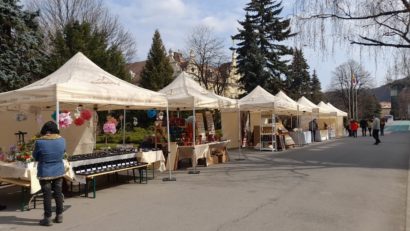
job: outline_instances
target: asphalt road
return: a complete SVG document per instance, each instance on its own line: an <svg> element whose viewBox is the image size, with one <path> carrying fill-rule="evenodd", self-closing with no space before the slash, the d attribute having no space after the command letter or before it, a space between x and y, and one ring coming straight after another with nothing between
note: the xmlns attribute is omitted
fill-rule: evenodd
<svg viewBox="0 0 410 231"><path fill-rule="evenodd" d="M234 151L230 152L232 162L200 168L200 175L190 175L185 171L175 172L177 182L162 182L161 180L166 174L157 175L155 180L150 180L148 184L122 184L97 190L97 199L78 197L66 198L65 205L64 223L55 225L51 228L38 227L37 223L42 214L42 206L34 210L23 212L18 211L19 194L12 188L0 190L0 204L8 204L8 209L0 212L0 230L106 230L193 231L246 231L250 230L283 231L346 231L350 230L367 231L400 231L406 229L406 214L410 136L410 132L389 134L381 138L382 142L379 146L373 145L373 139L369 137L345 138L323 143L318 143L289 151L279 153L261 152L250 150L244 151L245 161L234 161L238 154Z"/></svg>

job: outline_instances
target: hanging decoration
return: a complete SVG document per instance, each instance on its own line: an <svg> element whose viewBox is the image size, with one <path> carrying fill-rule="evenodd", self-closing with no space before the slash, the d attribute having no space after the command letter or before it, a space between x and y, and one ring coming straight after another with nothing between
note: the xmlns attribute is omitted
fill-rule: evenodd
<svg viewBox="0 0 410 231"><path fill-rule="evenodd" d="M156 110L152 109L150 110L149 111L148 109L147 114L149 118L154 118L155 117L157 113Z"/></svg>
<svg viewBox="0 0 410 231"><path fill-rule="evenodd" d="M92 118L92 113L91 111L87 109L83 109L80 114L83 119L88 121L89 120Z"/></svg>
<svg viewBox="0 0 410 231"><path fill-rule="evenodd" d="M51 117L55 122L56 120L56 111L54 111L51 116Z"/></svg>
<svg viewBox="0 0 410 231"><path fill-rule="evenodd" d="M116 131L116 127L118 123L118 122L115 118L110 115L107 116L107 120L106 122L103 126L103 129L104 133L109 134L115 134L117 130Z"/></svg>
<svg viewBox="0 0 410 231"><path fill-rule="evenodd" d="M61 128L66 128L70 126L72 124L73 120L70 115L70 112L64 112L59 114L59 124Z"/></svg>
<svg viewBox="0 0 410 231"><path fill-rule="evenodd" d="M76 126L80 126L84 124L85 120L81 117L76 118L74 119L74 123Z"/></svg>

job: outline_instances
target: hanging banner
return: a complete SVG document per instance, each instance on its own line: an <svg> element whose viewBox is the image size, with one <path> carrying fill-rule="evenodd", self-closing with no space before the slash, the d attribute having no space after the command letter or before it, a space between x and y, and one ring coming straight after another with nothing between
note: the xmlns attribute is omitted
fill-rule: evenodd
<svg viewBox="0 0 410 231"><path fill-rule="evenodd" d="M215 135L215 127L212 113L210 111L206 111L205 114L207 126L207 130L210 135Z"/></svg>
<svg viewBox="0 0 410 231"><path fill-rule="evenodd" d="M201 136L201 141L207 140L206 139L206 134L204 122L203 115L202 113L197 113L195 114L196 128L196 133L198 137Z"/></svg>

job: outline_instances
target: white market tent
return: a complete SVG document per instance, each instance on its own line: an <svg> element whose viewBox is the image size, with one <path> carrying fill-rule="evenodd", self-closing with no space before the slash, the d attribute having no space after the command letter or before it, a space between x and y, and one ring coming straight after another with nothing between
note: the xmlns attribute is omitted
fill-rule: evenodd
<svg viewBox="0 0 410 231"><path fill-rule="evenodd" d="M321 109L315 104L306 98L307 97L301 96L303 97L299 98L297 102L302 105L306 107L307 107L311 108L312 112L319 113L319 109Z"/></svg>
<svg viewBox="0 0 410 231"><path fill-rule="evenodd" d="M183 72L175 78L171 83L158 92L165 94L171 108L178 108L181 110L190 110L194 108L197 109L203 109L207 108L214 109L222 108L225 106L229 107L236 106L236 101L225 97L219 96L207 90L201 86L194 80L192 75L185 72Z"/></svg>
<svg viewBox="0 0 410 231"><path fill-rule="evenodd" d="M201 86L194 79L194 75L183 72L175 78L171 83L159 91L159 92L164 94L168 100L169 106L170 108L182 110L193 110L193 145L197 142L195 141L196 135L195 133L196 119L195 113L196 109L211 109L232 108L236 107L237 103L236 101L225 97L219 96L207 90ZM193 166L196 167L196 164ZM193 147L195 148L195 144Z"/></svg>
<svg viewBox="0 0 410 231"><path fill-rule="evenodd" d="M286 101L287 105L292 109L292 112L312 112L312 108L308 106L306 106L295 101L287 95L282 91L280 91L274 96L281 100Z"/></svg>
<svg viewBox="0 0 410 231"><path fill-rule="evenodd" d="M330 106L328 107L337 113L337 116L347 117L348 116L347 112L345 112L337 108L330 103L328 101L327 105Z"/></svg>
<svg viewBox="0 0 410 231"><path fill-rule="evenodd" d="M127 105L127 108L144 109L167 106L167 101L164 95L156 92L139 87L120 79L110 74L99 67L80 52L79 52L57 70L48 76L40 80L20 89L0 94L0 110L12 109L22 105L51 106L55 106L57 102L64 103L74 103L102 105L106 106L110 105L109 109L123 108Z"/></svg>
<svg viewBox="0 0 410 231"><path fill-rule="evenodd" d="M0 140L0 146L4 147L15 142L13 135L15 131L27 131L30 138L37 133L43 122L49 120L52 112L67 109L71 110L76 108L80 104L85 108L97 110L132 109L164 108L167 107L167 100L163 94L144 89L117 78L100 68L85 56L79 52L57 70L48 76L23 88L12 91L6 92L0 94L0 113L4 126L2 126L2 136ZM62 134L70 139L67 149L67 153L87 153L93 150L95 141L95 137L86 134L94 133L94 123L92 122L87 126L72 126L62 130ZM17 123L14 115L18 112L22 112L27 114L28 119Z"/></svg>
<svg viewBox="0 0 410 231"><path fill-rule="evenodd" d="M250 93L238 100L239 107L241 111L260 111L269 110L273 111L275 109L280 110L289 108L289 107L286 102L282 100L278 100L275 96L268 92L260 86L256 86Z"/></svg>
<svg viewBox="0 0 410 231"><path fill-rule="evenodd" d="M335 129L335 136L342 136L337 134L339 134L343 131L342 126L343 128L343 119L339 120L337 115L337 111L322 101L317 104L320 109L319 108L320 113L321 111L320 122L324 124L318 124L320 128L323 125L324 128L326 123L330 129Z"/></svg>

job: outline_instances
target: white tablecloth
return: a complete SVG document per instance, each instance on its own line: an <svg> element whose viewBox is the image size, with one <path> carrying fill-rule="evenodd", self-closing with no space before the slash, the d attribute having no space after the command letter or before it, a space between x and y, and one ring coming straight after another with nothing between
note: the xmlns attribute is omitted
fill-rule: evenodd
<svg viewBox="0 0 410 231"><path fill-rule="evenodd" d="M161 149L157 151L139 152L136 155L139 161L148 163L149 164L157 162L160 162L160 165L158 169L161 173L162 172L166 170L165 162L165 158Z"/></svg>
<svg viewBox="0 0 410 231"><path fill-rule="evenodd" d="M203 158L207 159L211 158L211 148L213 148L225 146L231 141L229 140L225 141L217 141L204 144L195 145L195 155L190 156L192 159L193 166L197 165L198 160ZM193 148L192 146L179 146L178 148L180 152L179 160L180 159L187 157L186 155L192 153L190 150L194 149ZM181 155L182 152L186 154ZM187 150L182 150L184 149L189 149Z"/></svg>
<svg viewBox="0 0 410 231"><path fill-rule="evenodd" d="M39 181L37 178L37 162L33 162L29 163L25 166L18 162L14 162L8 163L0 161L0 177L7 178L14 178L19 179L26 180L30 181L31 185L31 194L38 192L41 188ZM69 163L64 159L65 171L65 178L69 180L74 180L74 173Z"/></svg>

